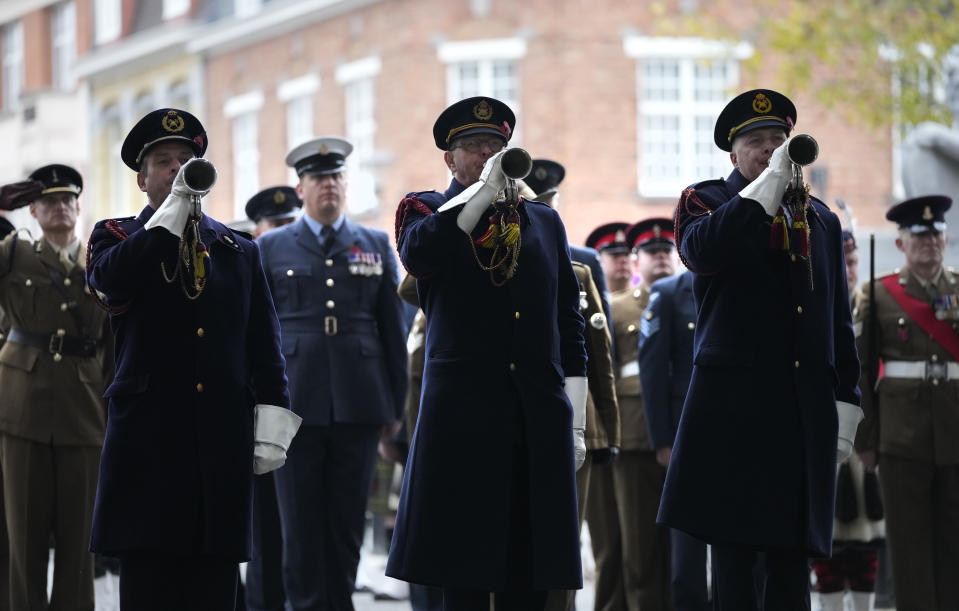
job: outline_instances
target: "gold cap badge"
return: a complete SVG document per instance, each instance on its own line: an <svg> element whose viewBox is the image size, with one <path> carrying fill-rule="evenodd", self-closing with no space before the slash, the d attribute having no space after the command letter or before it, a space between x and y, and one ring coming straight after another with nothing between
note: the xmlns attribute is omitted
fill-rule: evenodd
<svg viewBox="0 0 959 611"><path fill-rule="evenodd" d="M752 107L755 112L762 114L768 114L772 109L772 104L770 99L764 93L757 93L752 103Z"/></svg>
<svg viewBox="0 0 959 611"><path fill-rule="evenodd" d="M625 242L626 240L626 236L624 231L620 230L618 230L615 235L615 242Z"/></svg>
<svg viewBox="0 0 959 611"><path fill-rule="evenodd" d="M493 110L492 106L486 99L482 100L473 107L473 113L474 117L482 121L487 121L493 116Z"/></svg>
<svg viewBox="0 0 959 611"><path fill-rule="evenodd" d="M284 193L280 190L276 190L273 196L273 200L275 204L281 204L286 201L286 197Z"/></svg>
<svg viewBox="0 0 959 611"><path fill-rule="evenodd" d="M933 220L934 216L929 205L926 205L923 212L922 217L923 220L928 221Z"/></svg>
<svg viewBox="0 0 959 611"><path fill-rule="evenodd" d="M182 117L174 110L170 110L162 118L161 123L164 130L171 133L177 133L183 130L185 125Z"/></svg>

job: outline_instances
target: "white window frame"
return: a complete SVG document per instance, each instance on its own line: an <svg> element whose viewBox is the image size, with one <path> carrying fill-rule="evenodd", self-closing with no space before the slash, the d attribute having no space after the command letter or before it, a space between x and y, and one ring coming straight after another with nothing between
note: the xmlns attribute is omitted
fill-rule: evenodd
<svg viewBox="0 0 959 611"><path fill-rule="evenodd" d="M695 38L660 38L628 36L624 39L624 53L636 61L637 123L637 192L644 197L677 197L685 187L694 182L725 176L731 168L727 154L714 146L712 137L715 120L739 81L739 61L751 55L752 47L747 42L735 45ZM649 83L644 82L645 70L654 61L674 63L678 68L675 99L648 100ZM725 72L725 82L719 84L716 97L709 100L696 100L696 88L703 83L696 75L696 69L704 62L720 62ZM645 131L657 120L671 122L676 128L663 127L675 135L655 139ZM673 151L652 149L658 144L673 145Z"/></svg>
<svg viewBox="0 0 959 611"><path fill-rule="evenodd" d="M25 77L24 34L22 21L18 20L3 26L2 37L2 73L3 95L3 110L10 111L18 109L20 104L20 97L23 91Z"/></svg>
<svg viewBox="0 0 959 611"><path fill-rule="evenodd" d="M121 0L94 0L94 19L95 41L98 44L103 44L114 40L120 37L122 30L122 9Z"/></svg>
<svg viewBox="0 0 959 611"><path fill-rule="evenodd" d="M286 138L287 152L291 150L296 146L312 138L314 134L314 103L316 94L320 87L320 78L315 72L282 82L277 88L277 99L286 105ZM293 167L288 169L288 179L292 185L300 181Z"/></svg>
<svg viewBox="0 0 959 611"><path fill-rule="evenodd" d="M190 0L163 0L163 7L162 18L165 20L173 19L185 15L189 11L190 5Z"/></svg>
<svg viewBox="0 0 959 611"><path fill-rule="evenodd" d="M337 66L335 80L342 86L344 94L345 135L354 147L354 152L346 159L349 174L348 199L351 213L358 215L367 214L380 208L377 193L377 181L374 169L376 155L375 142L377 127L375 116L376 105L375 90L375 80L382 67L381 59L377 56L372 56Z"/></svg>
<svg viewBox="0 0 959 611"><path fill-rule="evenodd" d="M245 218L245 205L249 198L256 194L259 189L258 113L264 102L264 96L260 89L226 99L223 108L223 113L226 118L231 120L232 144L234 218Z"/></svg>
<svg viewBox="0 0 959 611"><path fill-rule="evenodd" d="M451 104L462 99L478 95L490 96L507 104L513 111L517 119L516 127L510 142L511 146L519 145L521 141L521 120L519 60L526 56L527 44L524 38L515 37L511 38L487 39L468 41L446 42L439 44L437 48L438 59L447 65L447 104ZM476 87L467 91L461 77L463 69L467 66L474 66L476 73ZM497 82L496 68L504 65L509 67L512 73L509 79L510 84L504 87ZM505 94L504 90L511 90L511 94Z"/></svg>
<svg viewBox="0 0 959 611"><path fill-rule="evenodd" d="M52 78L54 86L62 90L72 90L76 84L74 71L77 55L77 48L76 31L77 27L75 2L71 0L67 2L62 2L54 6L51 13L51 52Z"/></svg>

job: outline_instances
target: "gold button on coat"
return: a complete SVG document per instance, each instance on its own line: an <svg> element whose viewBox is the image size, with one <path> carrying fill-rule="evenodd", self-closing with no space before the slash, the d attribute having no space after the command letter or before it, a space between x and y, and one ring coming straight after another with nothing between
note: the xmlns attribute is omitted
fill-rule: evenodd
<svg viewBox="0 0 959 611"><path fill-rule="evenodd" d="M333 309L335 306L335 302L332 300L328 300L326 303L326 307L329 309Z"/></svg>
<svg viewBox="0 0 959 611"><path fill-rule="evenodd" d="M802 306L797 306L797 313L801 314L803 313L803 309Z"/></svg>
<svg viewBox="0 0 959 611"><path fill-rule="evenodd" d="M687 328L690 330L694 330L695 326L695 324L694 322L690 322L687 324Z"/></svg>
<svg viewBox="0 0 959 611"><path fill-rule="evenodd" d="M332 259L326 259L325 261L325 265L328 267L332 267L334 262Z"/></svg>
<svg viewBox="0 0 959 611"><path fill-rule="evenodd" d="M335 283L334 279L330 278L327 278L325 283L327 287L333 287Z"/></svg>
<svg viewBox="0 0 959 611"><path fill-rule="evenodd" d="M800 367L800 363L797 359L794 364L795 368L799 368Z"/></svg>
<svg viewBox="0 0 959 611"><path fill-rule="evenodd" d="M205 334L205 332L203 328L202 327L197 329L196 333L198 337L203 337Z"/></svg>
<svg viewBox="0 0 959 611"><path fill-rule="evenodd" d="M32 286L32 280L28 278L28 279L25 280L25 286L29 287Z"/></svg>
<svg viewBox="0 0 959 611"><path fill-rule="evenodd" d="M286 272L286 274L288 277L292 277L294 275L294 271L292 269L288 269Z"/></svg>
<svg viewBox="0 0 959 611"><path fill-rule="evenodd" d="M510 363L509 366L510 371L516 371L517 367L515 363Z"/></svg>
<svg viewBox="0 0 959 611"><path fill-rule="evenodd" d="M62 303L61 302L60 309L63 313L64 312L68 310L69 306L66 302Z"/></svg>
<svg viewBox="0 0 959 611"><path fill-rule="evenodd" d="M636 326L633 324L629 324L627 328L628 333L629 332L633 332L636 330Z"/></svg>
<svg viewBox="0 0 959 611"><path fill-rule="evenodd" d="M204 388L202 383L197 383L196 388L197 392L203 393Z"/></svg>
<svg viewBox="0 0 959 611"><path fill-rule="evenodd" d="M514 314L515 319L519 319L520 317L520 312L518 311L517 310Z"/></svg>
<svg viewBox="0 0 959 611"><path fill-rule="evenodd" d="M65 278L63 284L68 287L71 286L72 282L70 278Z"/></svg>

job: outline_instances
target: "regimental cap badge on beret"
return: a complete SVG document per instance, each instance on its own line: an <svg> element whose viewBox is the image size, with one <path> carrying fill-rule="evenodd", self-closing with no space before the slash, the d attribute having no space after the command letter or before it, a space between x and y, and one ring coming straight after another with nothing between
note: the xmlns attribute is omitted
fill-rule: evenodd
<svg viewBox="0 0 959 611"><path fill-rule="evenodd" d="M248 218L256 223L262 220L278 220L297 216L302 204L294 188L287 186L276 186L262 190L249 199L245 207L245 212Z"/></svg>
<svg viewBox="0 0 959 611"><path fill-rule="evenodd" d="M299 145L289 152L285 160L287 165L294 168L299 177L305 174L316 175L325 175L339 173L345 169L346 159L353 150L353 145L347 140L337 137L319 137Z"/></svg>
<svg viewBox="0 0 959 611"><path fill-rule="evenodd" d="M139 171L141 162L146 154L154 145L167 141L178 141L187 145L197 157L203 157L208 145L205 129L197 118L184 110L169 108L162 108L150 112L140 119L129 132L121 146L121 158L126 165L135 171Z"/></svg>
<svg viewBox="0 0 959 611"><path fill-rule="evenodd" d="M714 141L719 148L727 152L731 151L733 140L738 136L763 127L780 127L788 134L794 127L797 116L794 104L785 96L775 91L766 89L755 89L743 93L737 96L726 105L717 119L714 131Z"/></svg>
<svg viewBox="0 0 959 611"><path fill-rule="evenodd" d="M629 247L626 241L626 231L629 227L629 224L624 222L614 222L604 224L593 230L585 240L585 245L598 251L610 254L624 254L629 252Z"/></svg>
<svg viewBox="0 0 959 611"><path fill-rule="evenodd" d="M886 218L897 223L900 229L908 229L913 233L922 233L933 230L942 232L946 231L945 212L951 207L952 201L950 197L942 195L929 195L906 200L894 206L887 211Z"/></svg>
<svg viewBox="0 0 959 611"><path fill-rule="evenodd" d="M674 247L675 243L672 220L667 218L650 218L639 222L631 226L627 232L626 241L633 250L669 247Z"/></svg>
<svg viewBox="0 0 959 611"><path fill-rule="evenodd" d="M487 133L499 136L508 142L512 135L516 120L513 111L505 103L490 97L479 96L461 100L451 105L440 114L433 126L433 135L436 146L442 150L449 150L453 139L479 133Z"/></svg>
<svg viewBox="0 0 959 611"><path fill-rule="evenodd" d="M81 193L83 186L82 178L78 171L71 167L63 164L51 164L39 168L33 171L28 177L39 182L44 186L41 195L53 193L64 192L72 193L77 196Z"/></svg>

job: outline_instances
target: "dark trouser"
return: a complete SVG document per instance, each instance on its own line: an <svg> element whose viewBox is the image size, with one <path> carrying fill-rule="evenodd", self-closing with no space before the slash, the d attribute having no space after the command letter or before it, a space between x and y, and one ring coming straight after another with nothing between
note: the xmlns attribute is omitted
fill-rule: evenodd
<svg viewBox="0 0 959 611"><path fill-rule="evenodd" d="M656 609L667 611L671 609L670 586L669 528L655 524L667 470L656 462L654 451L631 450L621 452L613 465L620 530L622 538L622 567L627 607L629 611Z"/></svg>
<svg viewBox="0 0 959 611"><path fill-rule="evenodd" d="M959 465L939 465L882 454L880 472L886 517L887 539L892 559L897 611L941 611L959 609Z"/></svg>
<svg viewBox="0 0 959 611"><path fill-rule="evenodd" d="M237 585L237 562L216 556L204 555L182 556L158 552L138 552L124 554L120 559L120 611L234 611Z"/></svg>
<svg viewBox="0 0 959 611"><path fill-rule="evenodd" d="M505 561L507 579L505 591L494 593L494 611L542 611L545 607L547 592L532 590L532 576L533 556L530 522L528 447L524 446L513 446L512 469L513 478L510 484L510 495L511 501L508 540L509 544ZM489 611L490 592L453 588L443 588L443 611Z"/></svg>
<svg viewBox="0 0 959 611"><path fill-rule="evenodd" d="M706 567L706 545L703 541L693 537L679 530L671 529L670 533L672 570L671 575L671 587L673 607L674 611L706 611L710 606L707 590Z"/></svg>
<svg viewBox="0 0 959 611"><path fill-rule="evenodd" d="M51 537L55 544L54 573L50 606L61 610L93 608L94 559L88 548L94 503L100 448L93 447L55 446L4 434L0 440L0 460L2 464L6 523L9 541L9 576L10 608L18 611L47 607L47 578Z"/></svg>
<svg viewBox="0 0 959 611"><path fill-rule="evenodd" d="M274 480L274 472L254 476L254 497L252 519L252 543L251 558L247 565L245 586L246 594L246 607L248 611L283 611L286 598L283 587L282 554L282 534Z"/></svg>
<svg viewBox="0 0 959 611"><path fill-rule="evenodd" d="M410 604L413 611L442 611L443 607L443 593L441 589L433 586L428 586L420 584L409 583L410 597Z"/></svg>
<svg viewBox="0 0 959 611"><path fill-rule="evenodd" d="M365 514L376 458L376 449L381 427L377 425L334 424L327 426L302 426L289 447L286 464L274 473L283 535L283 575L287 598L294 611L353 610L352 598L365 524Z"/></svg>
<svg viewBox="0 0 959 611"><path fill-rule="evenodd" d="M757 600L755 569L759 552L740 546L713 543L712 548L713 604L714 611L809 611L811 605L809 587L809 562L803 550L770 550L765 553L765 563L760 568L762 575L762 606Z"/></svg>
<svg viewBox="0 0 959 611"><path fill-rule="evenodd" d="M577 497L579 516L579 525L582 526L587 505L589 485L592 468L592 452L589 451L581 468L576 473ZM551 590L548 595L546 605L547 611L563 611L575 609L575 590Z"/></svg>
<svg viewBox="0 0 959 611"><path fill-rule="evenodd" d="M626 611L626 605L622 561L622 540L618 515L618 505L612 464L597 466L591 469L588 497L590 501L585 513L590 533L595 561L595 594L594 611Z"/></svg>

